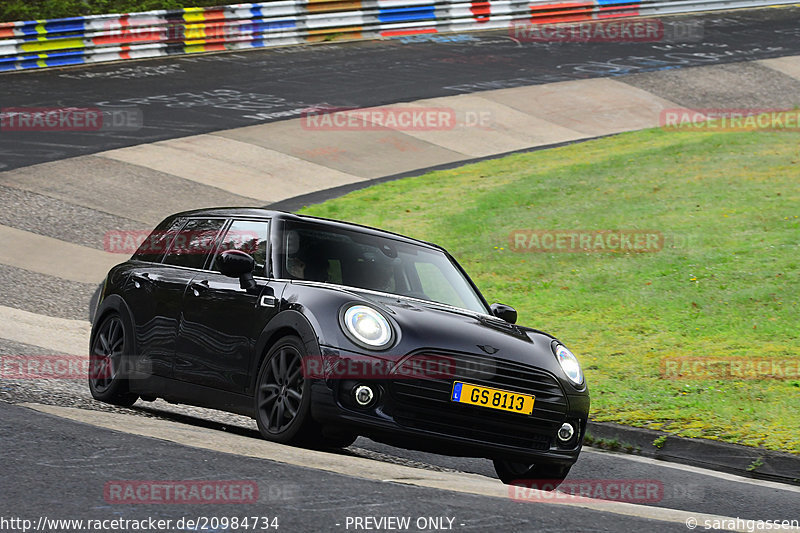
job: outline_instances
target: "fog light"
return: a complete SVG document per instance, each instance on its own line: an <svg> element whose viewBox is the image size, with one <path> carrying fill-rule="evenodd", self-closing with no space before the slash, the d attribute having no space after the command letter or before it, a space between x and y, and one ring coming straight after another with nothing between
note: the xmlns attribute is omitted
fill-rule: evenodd
<svg viewBox="0 0 800 533"><path fill-rule="evenodd" d="M573 426L569 423L563 423L558 432L558 437L562 442L566 442L570 440L573 436L575 431Z"/></svg>
<svg viewBox="0 0 800 533"><path fill-rule="evenodd" d="M358 405L362 407L368 406L374 399L375 395L371 387L364 385L358 385L353 391L355 400Z"/></svg>

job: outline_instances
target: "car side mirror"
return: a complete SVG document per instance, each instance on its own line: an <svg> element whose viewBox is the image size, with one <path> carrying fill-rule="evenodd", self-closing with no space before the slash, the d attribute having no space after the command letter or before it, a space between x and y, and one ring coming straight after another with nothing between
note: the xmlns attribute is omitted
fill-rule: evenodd
<svg viewBox="0 0 800 533"><path fill-rule="evenodd" d="M495 303L490 305L490 309L493 315L511 324L515 324L517 320L517 311L513 307L499 303Z"/></svg>
<svg viewBox="0 0 800 533"><path fill-rule="evenodd" d="M252 273L255 267L255 261L251 255L239 250L227 250L222 252L217 260L220 271L223 275L234 278L239 278L241 288L248 291L255 289L257 286Z"/></svg>

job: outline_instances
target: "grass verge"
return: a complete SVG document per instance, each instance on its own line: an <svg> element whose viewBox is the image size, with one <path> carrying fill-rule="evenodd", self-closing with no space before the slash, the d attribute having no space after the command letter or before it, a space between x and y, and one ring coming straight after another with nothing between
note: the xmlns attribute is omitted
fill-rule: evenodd
<svg viewBox="0 0 800 533"><path fill-rule="evenodd" d="M521 322L556 335L581 358L592 395L591 418L699 437L800 453L800 379L796 374L800 358L800 276L800 135L792 132L669 132L658 129L630 133L563 147L507 157L374 186L303 210L308 214L347 220L387 229L443 245L460 261L490 302L499 301L517 307ZM649 230L663 234L664 247L653 253L527 253L511 250L509 235L520 229L549 230ZM680 377L668 379L664 363L688 356L711 363L722 358L768 363L772 379L747 379L703 373L684 366Z"/></svg>

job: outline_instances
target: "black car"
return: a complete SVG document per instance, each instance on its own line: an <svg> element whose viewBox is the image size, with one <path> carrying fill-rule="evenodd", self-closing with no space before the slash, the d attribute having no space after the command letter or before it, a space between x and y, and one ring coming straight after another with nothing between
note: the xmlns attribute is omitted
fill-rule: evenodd
<svg viewBox="0 0 800 533"><path fill-rule="evenodd" d="M491 458L503 482L526 478L562 480L579 455L586 427L590 399L580 366L573 354L551 335L515 324L517 312L509 306L488 303L456 261L441 247L381 230L343 222L252 208L213 208L175 214L158 225L129 261L113 267L107 275L95 313L90 343L92 367L89 390L97 400L129 407L139 398L209 407L254 417L263 436L268 440L309 446L344 447L360 435L401 447L448 454Z"/></svg>

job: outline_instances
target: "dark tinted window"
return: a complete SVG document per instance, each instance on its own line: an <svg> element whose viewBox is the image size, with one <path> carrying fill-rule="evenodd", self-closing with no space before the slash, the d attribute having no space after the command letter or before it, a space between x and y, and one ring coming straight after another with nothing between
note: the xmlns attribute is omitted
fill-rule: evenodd
<svg viewBox="0 0 800 533"><path fill-rule="evenodd" d="M207 258L213 249L218 234L225 222L225 219L192 219L175 235L170 248L163 262L167 264L202 269Z"/></svg>
<svg viewBox="0 0 800 533"><path fill-rule="evenodd" d="M398 241L390 237L363 233L319 224L286 221L284 228L284 237L279 258L283 275L291 279L330 283L429 300L483 313L487 312L485 305L470 283L444 252L427 246Z"/></svg>
<svg viewBox="0 0 800 533"><path fill-rule="evenodd" d="M268 245L268 221L251 221L239 220L232 223L222 240L218 249L217 256L223 251L234 249L243 251L249 254L254 258L256 265L254 275L266 276L266 265ZM219 271L215 259L212 270Z"/></svg>
<svg viewBox="0 0 800 533"><path fill-rule="evenodd" d="M132 258L135 260L153 262L159 262L169 246L171 240L177 233L185 223L187 219L183 216L170 221L166 220L157 226L155 230L142 242Z"/></svg>

